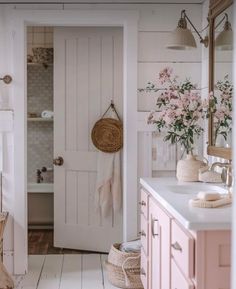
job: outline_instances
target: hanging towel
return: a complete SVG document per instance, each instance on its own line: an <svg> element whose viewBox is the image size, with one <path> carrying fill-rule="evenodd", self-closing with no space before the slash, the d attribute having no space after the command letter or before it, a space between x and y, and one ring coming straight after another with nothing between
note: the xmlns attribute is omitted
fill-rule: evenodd
<svg viewBox="0 0 236 289"><path fill-rule="evenodd" d="M105 153L100 151L98 152L97 175L96 192L95 203L96 207L101 210L102 216L106 217L111 214L112 210L116 212L120 211L122 202L121 184L120 163L120 152L112 153Z"/></svg>
<svg viewBox="0 0 236 289"><path fill-rule="evenodd" d="M120 211L122 206L122 198L121 175L121 153L120 151L113 153L107 153L100 151L98 152L97 169L97 174L96 191L95 202L96 208L101 210L102 217L105 217L111 214L112 210L116 213ZM117 116L113 110L108 117L117 119Z"/></svg>

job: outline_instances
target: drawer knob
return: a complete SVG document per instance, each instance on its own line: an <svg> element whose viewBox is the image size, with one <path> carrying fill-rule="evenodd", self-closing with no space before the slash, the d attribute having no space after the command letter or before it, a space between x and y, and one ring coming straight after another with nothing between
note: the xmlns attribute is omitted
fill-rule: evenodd
<svg viewBox="0 0 236 289"><path fill-rule="evenodd" d="M140 273L142 274L140 275L146 276L146 273L144 269L142 267Z"/></svg>
<svg viewBox="0 0 236 289"><path fill-rule="evenodd" d="M178 251L182 252L182 248L178 242L175 242L175 243L171 245L171 247Z"/></svg>
<svg viewBox="0 0 236 289"><path fill-rule="evenodd" d="M143 230L139 232L139 235L142 236L146 237L146 235L145 230L144 232Z"/></svg>
<svg viewBox="0 0 236 289"><path fill-rule="evenodd" d="M146 202L145 201L141 201L138 203L142 206L146 206Z"/></svg>

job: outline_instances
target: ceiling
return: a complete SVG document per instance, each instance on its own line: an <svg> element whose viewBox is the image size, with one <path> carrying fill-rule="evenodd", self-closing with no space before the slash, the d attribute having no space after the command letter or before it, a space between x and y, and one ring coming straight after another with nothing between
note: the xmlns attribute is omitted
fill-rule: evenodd
<svg viewBox="0 0 236 289"><path fill-rule="evenodd" d="M24 4L28 3L33 4L48 3L52 4L53 3L76 3L80 4L81 3L86 4L97 3L106 4L104 3L115 4L133 4L131 3L139 4L137 3L144 4L154 4L158 3L165 4L173 3L178 4L178 3L183 4L189 3L190 4L198 3L202 3L206 0L0 0L0 3L8 4L17 3L24 3Z"/></svg>

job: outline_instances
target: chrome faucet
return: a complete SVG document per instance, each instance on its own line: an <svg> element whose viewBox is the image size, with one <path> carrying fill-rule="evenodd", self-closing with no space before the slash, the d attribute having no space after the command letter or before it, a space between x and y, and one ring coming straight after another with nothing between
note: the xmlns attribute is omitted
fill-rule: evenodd
<svg viewBox="0 0 236 289"><path fill-rule="evenodd" d="M219 166L217 167L223 168L221 176L222 180L225 184L228 189L230 190L232 187L233 181L232 168L232 164L230 160L228 163L216 162L211 165L210 170L214 171L215 167Z"/></svg>
<svg viewBox="0 0 236 289"><path fill-rule="evenodd" d="M42 171L38 169L37 170L36 174L37 176L37 183L41 183L42 180L43 182Z"/></svg>

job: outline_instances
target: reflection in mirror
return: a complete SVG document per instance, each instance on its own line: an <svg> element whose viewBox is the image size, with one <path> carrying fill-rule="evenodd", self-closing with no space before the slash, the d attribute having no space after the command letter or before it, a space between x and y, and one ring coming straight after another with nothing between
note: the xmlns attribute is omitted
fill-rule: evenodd
<svg viewBox="0 0 236 289"><path fill-rule="evenodd" d="M213 145L217 147L231 147L232 123L232 105L233 87L232 83L233 59L233 35L231 23L232 19L233 11L232 5L230 7L217 16L215 20L214 28L214 90L210 96L211 111L213 112Z"/></svg>

